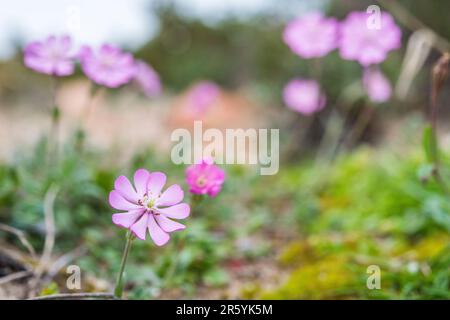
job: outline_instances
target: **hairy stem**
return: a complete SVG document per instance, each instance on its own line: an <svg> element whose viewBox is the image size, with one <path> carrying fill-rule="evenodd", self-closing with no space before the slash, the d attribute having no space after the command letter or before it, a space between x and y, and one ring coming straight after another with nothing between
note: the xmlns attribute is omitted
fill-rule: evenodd
<svg viewBox="0 0 450 320"><path fill-rule="evenodd" d="M126 244L124 249L122 258L119 271L116 282L114 291L114 295L119 298L123 297L122 296L123 288L123 274L127 260L130 248L131 248L132 241L134 237L132 233L128 231Z"/></svg>

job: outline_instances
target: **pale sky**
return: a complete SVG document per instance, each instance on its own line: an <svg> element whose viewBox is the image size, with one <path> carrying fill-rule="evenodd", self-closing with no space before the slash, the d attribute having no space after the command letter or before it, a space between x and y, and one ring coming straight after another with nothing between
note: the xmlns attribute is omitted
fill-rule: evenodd
<svg viewBox="0 0 450 320"><path fill-rule="evenodd" d="M158 25L157 20L151 16L149 7L153 0L0 0L0 60L8 58L13 52L12 40L19 38L25 42L46 37L49 34L70 34L78 44L86 44L97 45L103 42L111 42L133 48L140 46L154 34ZM293 7L292 2L296 3L294 11L303 11L305 6L310 6L311 2L290 0L175 0L182 12L191 15L214 21L229 14L242 15L253 14L266 9L274 10L274 4Z"/></svg>

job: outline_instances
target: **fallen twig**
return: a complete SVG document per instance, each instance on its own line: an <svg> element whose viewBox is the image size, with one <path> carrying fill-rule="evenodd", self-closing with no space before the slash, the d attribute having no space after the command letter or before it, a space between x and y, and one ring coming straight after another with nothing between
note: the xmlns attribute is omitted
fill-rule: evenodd
<svg viewBox="0 0 450 320"><path fill-rule="evenodd" d="M72 261L77 258L83 255L88 251L85 247L79 247L74 250L67 253L59 257L48 269L47 275L45 281L47 282L54 278L63 267L67 265Z"/></svg>
<svg viewBox="0 0 450 320"><path fill-rule="evenodd" d="M55 300L74 299L82 299L86 298L103 299L107 299L118 300L118 298L111 293L70 293L66 294L58 294L42 296L27 299L30 300Z"/></svg>
<svg viewBox="0 0 450 320"><path fill-rule="evenodd" d="M27 239L25 233L23 231L5 224L0 223L0 230L10 233L15 235L28 251L34 260L36 258L36 254L34 248L32 247L30 243Z"/></svg>
<svg viewBox="0 0 450 320"><path fill-rule="evenodd" d="M13 273L8 275L1 278L0 279L0 285L5 285L5 284L13 281L31 276L34 273L30 271L21 271L19 272Z"/></svg>
<svg viewBox="0 0 450 320"><path fill-rule="evenodd" d="M54 202L59 189L56 185L51 185L46 194L44 200L45 227L46 231L46 235L44 245L44 249L35 272L36 276L33 283L32 288L37 289L38 286L45 269L49 265L54 245L55 239L55 233L54 210Z"/></svg>

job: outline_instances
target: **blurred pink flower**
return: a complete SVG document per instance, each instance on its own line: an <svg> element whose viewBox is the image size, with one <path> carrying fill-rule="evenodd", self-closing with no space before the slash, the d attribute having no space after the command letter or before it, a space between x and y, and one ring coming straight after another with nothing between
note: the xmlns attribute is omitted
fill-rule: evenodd
<svg viewBox="0 0 450 320"><path fill-rule="evenodd" d="M161 92L161 84L159 76L155 70L151 66L146 63L142 61L138 60L135 64L135 73L133 79L136 83L142 90L147 97L153 97L157 95Z"/></svg>
<svg viewBox="0 0 450 320"><path fill-rule="evenodd" d="M374 27L369 28L368 23L371 15L362 11L360 12L351 12L341 24L340 31L340 38L339 45L341 58L348 60L356 60L363 66L368 66L372 64L378 64L384 61L390 51L400 48L401 44L401 31L390 14L386 12L382 12L380 18L380 24L378 29Z"/></svg>
<svg viewBox="0 0 450 320"><path fill-rule="evenodd" d="M321 93L319 85L316 81L312 80L304 80L299 78L295 78L288 83L284 88L283 93L283 98L286 105L291 109L297 112L307 115L317 112L324 108L326 100L325 96Z"/></svg>
<svg viewBox="0 0 450 320"><path fill-rule="evenodd" d="M175 184L170 186L163 193L162 190L166 182L166 174L159 172L155 172L151 173L144 169L138 169L134 175L134 188L126 176L121 176L116 179L114 186L114 190L110 192L109 198L109 202L112 207L118 210L127 211L124 213L117 213L112 216L113 223L117 225L128 229L141 240L145 240L148 229L150 236L157 246L161 246L167 243L170 238L169 233L174 231L183 230L185 226L170 219L183 219L189 216L190 208L188 204L182 202L184 193L180 186Z"/></svg>
<svg viewBox="0 0 450 320"><path fill-rule="evenodd" d="M326 55L337 47L337 40L338 22L333 18L326 18L319 12L312 12L288 23L283 34L283 39L293 52L303 58L311 58L322 57Z"/></svg>
<svg viewBox="0 0 450 320"><path fill-rule="evenodd" d="M28 44L24 50L24 64L29 68L37 72L55 76L66 76L71 75L74 71L73 53L71 52L72 42L70 36L62 36L58 37L54 36L50 36L43 41L35 41Z"/></svg>
<svg viewBox="0 0 450 320"><path fill-rule="evenodd" d="M219 86L212 82L208 81L204 81L195 85L190 91L188 97L189 101L189 105L195 113L203 113L215 102L219 95L220 91Z"/></svg>
<svg viewBox="0 0 450 320"><path fill-rule="evenodd" d="M97 84L112 88L116 88L131 81L135 73L135 67L134 60L131 54L123 52L120 48L108 44L104 44L95 52L91 47L85 46L80 50L79 57L82 68L87 77Z"/></svg>
<svg viewBox="0 0 450 320"><path fill-rule="evenodd" d="M225 179L225 174L223 170L217 166L211 158L207 158L203 160L202 159L201 163L189 166L186 170L186 181L190 188L189 191L194 194L204 195L207 194L211 197L214 197L220 192Z"/></svg>
<svg viewBox="0 0 450 320"><path fill-rule="evenodd" d="M391 85L389 81L381 72L378 68L368 68L364 70L363 79L363 86L366 91L368 96L373 102L378 103L382 103L387 101L390 99L392 91Z"/></svg>

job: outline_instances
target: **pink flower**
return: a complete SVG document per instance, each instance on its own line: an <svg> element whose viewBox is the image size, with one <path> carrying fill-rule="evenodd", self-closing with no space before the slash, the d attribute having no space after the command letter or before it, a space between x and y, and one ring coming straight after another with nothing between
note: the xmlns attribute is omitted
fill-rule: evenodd
<svg viewBox="0 0 450 320"><path fill-rule="evenodd" d="M286 105L291 109L302 114L307 115L317 112L324 108L326 100L325 96L321 93L319 85L316 81L312 80L305 80L297 78L290 81L285 87L283 91L283 98Z"/></svg>
<svg viewBox="0 0 450 320"><path fill-rule="evenodd" d="M380 18L380 24L378 29L374 26L370 26L370 15L365 12L351 12L341 24L340 31L340 40L339 45L341 58L348 60L355 60L364 66L368 66L372 64L378 64L384 61L390 51L400 48L401 44L401 31L390 14L386 12L382 12Z"/></svg>
<svg viewBox="0 0 450 320"><path fill-rule="evenodd" d="M366 91L368 96L373 102L378 103L382 103L387 101L390 99L392 91L391 85L389 81L381 72L378 68L368 68L364 70L363 79L363 86Z"/></svg>
<svg viewBox="0 0 450 320"><path fill-rule="evenodd" d="M225 179L225 174L223 170L214 164L214 160L207 158L200 163L189 166L186 170L186 181L190 188L189 191L194 194L204 195L207 194L211 197L214 197L220 192Z"/></svg>
<svg viewBox="0 0 450 320"><path fill-rule="evenodd" d="M131 81L135 73L135 67L134 60L131 54L123 52L120 48L107 44L103 44L96 52L91 48L85 45L80 51L79 56L82 69L86 76L96 83L111 88L116 88Z"/></svg>
<svg viewBox="0 0 450 320"><path fill-rule="evenodd" d="M215 102L219 95L220 91L219 87L215 83L208 81L204 81L195 85L191 90L188 97L190 107L192 107L193 111L197 113L203 113Z"/></svg>
<svg viewBox="0 0 450 320"><path fill-rule="evenodd" d="M74 66L73 55L71 51L72 42L70 36L64 36L58 37L54 36L50 36L43 41L37 41L29 43L24 50L24 64L29 68L37 72L55 76L66 76L71 75L74 71Z"/></svg>
<svg viewBox="0 0 450 320"><path fill-rule="evenodd" d="M147 97L153 97L157 95L161 92L161 84L159 76L156 72L151 66L144 62L139 60L135 64L135 73L133 79L136 83L142 90Z"/></svg>
<svg viewBox="0 0 450 320"><path fill-rule="evenodd" d="M337 47L337 38L338 22L333 18L326 18L319 12L311 12L289 23L286 27L283 34L283 40L293 52L303 58L309 58L322 57L326 55Z"/></svg>
<svg viewBox="0 0 450 320"><path fill-rule="evenodd" d="M184 193L180 186L175 184L170 186L163 193L162 190L166 182L166 174L159 172L150 173L144 169L138 169L134 175L134 188L126 176L121 176L116 179L114 186L114 190L110 192L109 199L110 205L117 210L126 211L125 213L117 213L112 216L113 223L117 225L128 229L141 240L145 240L148 229L150 236L157 246L161 246L167 243L170 238L169 233L174 231L183 230L185 226L170 219L183 219L189 216L190 208L188 204L182 202Z"/></svg>

